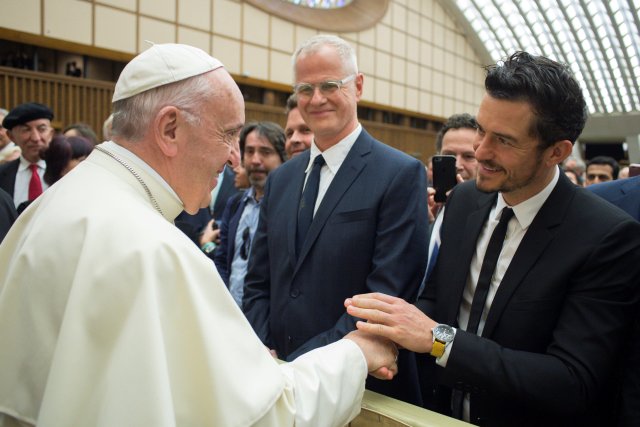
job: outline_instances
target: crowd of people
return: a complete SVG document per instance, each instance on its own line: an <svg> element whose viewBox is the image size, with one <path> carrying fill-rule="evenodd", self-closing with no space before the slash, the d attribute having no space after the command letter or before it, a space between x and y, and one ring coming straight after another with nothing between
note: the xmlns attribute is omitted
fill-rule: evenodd
<svg viewBox="0 0 640 427"><path fill-rule="evenodd" d="M479 425L637 425L640 420L640 180L624 177L616 160L599 155L585 163L571 154L588 116L580 86L565 65L521 51L486 69L485 93L476 116L464 112L448 118L436 138L436 154L454 156L458 183L442 201L435 201L430 167L372 137L358 120L357 109L365 83L353 48L339 36L317 35L304 42L293 55L294 88L285 108L286 124L245 122L243 96L221 62L195 47L157 43L126 65L114 89L113 113L105 122L101 144L91 128L79 122L54 135L51 108L31 102L0 113L0 240L0 321L0 426L18 422L24 425L345 425L358 414L364 388Z"/></svg>

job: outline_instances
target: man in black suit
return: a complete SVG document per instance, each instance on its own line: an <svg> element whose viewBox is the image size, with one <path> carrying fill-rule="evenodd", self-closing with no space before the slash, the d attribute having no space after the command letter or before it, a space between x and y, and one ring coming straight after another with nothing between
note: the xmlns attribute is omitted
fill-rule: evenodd
<svg viewBox="0 0 640 427"><path fill-rule="evenodd" d="M310 149L289 160L269 175L261 205L259 222L252 248L243 301L244 312L262 341L282 359L291 360L310 350L336 341L355 328L355 319L344 312L342 304L345 298L355 293L380 291L413 301L426 266L427 224L426 177L424 167L419 161L374 139L358 124L357 105L363 91L363 75L358 72L355 54L351 46L336 36L315 36L296 51L294 71L299 110L315 137ZM385 384L366 383L368 388L414 403L421 403L415 369L415 359L412 353L402 352L399 359L404 368L394 380ZM311 189L316 189L317 197L310 196Z"/></svg>
<svg viewBox="0 0 640 427"><path fill-rule="evenodd" d="M7 129L7 134L22 150L21 156L17 159L0 166L0 187L12 196L16 207L26 202L32 201L48 187L43 178L46 167L45 161L40 157L40 153L47 148L53 137L55 131L51 125L53 113L47 106L37 103L26 103L15 106L3 120L3 127Z"/></svg>
<svg viewBox="0 0 640 427"><path fill-rule="evenodd" d="M461 183L450 194L442 228L442 243L435 267L416 306L383 294L358 295L345 302L348 313L371 321L358 323L358 328L392 338L403 347L430 355L422 381L433 409L482 425L610 425L620 382L619 362L623 360L633 318L638 307L640 275L640 224L588 191L572 185L558 167L569 154L586 121L586 109L580 87L567 68L549 59L518 52L499 65L488 67L485 83L486 92L477 114L478 130L475 146L479 168L476 181Z"/></svg>

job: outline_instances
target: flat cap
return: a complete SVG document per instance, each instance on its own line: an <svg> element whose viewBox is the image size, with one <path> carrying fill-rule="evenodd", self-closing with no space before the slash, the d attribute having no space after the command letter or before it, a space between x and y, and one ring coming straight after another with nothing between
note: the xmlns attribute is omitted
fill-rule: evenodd
<svg viewBox="0 0 640 427"><path fill-rule="evenodd" d="M12 109L3 120L2 125L6 129L10 130L18 125L24 124L33 120L44 119L52 120L54 116L53 112L46 106L42 104L31 102L33 103L27 103L21 104Z"/></svg>
<svg viewBox="0 0 640 427"><path fill-rule="evenodd" d="M116 84L112 101L113 102L128 98L154 88L179 81L223 67L222 63L205 52L198 48L182 44L155 44L148 49L141 53L129 62L122 71Z"/></svg>

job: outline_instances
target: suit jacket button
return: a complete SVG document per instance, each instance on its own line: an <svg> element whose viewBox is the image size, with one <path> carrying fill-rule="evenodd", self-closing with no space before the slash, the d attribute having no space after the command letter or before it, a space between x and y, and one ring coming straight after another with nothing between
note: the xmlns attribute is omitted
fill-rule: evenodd
<svg viewBox="0 0 640 427"><path fill-rule="evenodd" d="M292 289L290 292L290 297L295 298L297 298L298 297L300 293L299 289Z"/></svg>

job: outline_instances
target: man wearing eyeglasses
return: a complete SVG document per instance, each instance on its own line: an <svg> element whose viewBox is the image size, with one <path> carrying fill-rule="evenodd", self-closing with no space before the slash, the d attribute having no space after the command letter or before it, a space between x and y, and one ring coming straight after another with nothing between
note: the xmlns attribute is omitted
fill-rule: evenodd
<svg viewBox="0 0 640 427"><path fill-rule="evenodd" d="M355 53L350 45L338 37L318 35L305 42L294 55L294 89L302 117L315 136L309 149L288 161L269 176L260 210L260 219L252 247L243 300L243 310L262 341L282 359L291 360L310 350L338 340L355 328L355 319L344 313L343 300L358 289L390 294L413 301L426 267L427 231L427 192L424 166L417 160L376 140L365 131L357 120L357 104L362 95L364 78L358 71ZM384 386L367 382L367 388L416 404L421 403L413 354L401 352L399 363L402 368L395 380Z"/></svg>
<svg viewBox="0 0 640 427"><path fill-rule="evenodd" d="M43 149L47 148L53 137L54 131L51 125L53 113L47 106L37 103L27 103L19 105L10 111L3 121L3 127L7 129L7 134L22 150L21 156L17 159L0 166L0 187L12 196L16 207L25 202L32 201L37 197L48 187L43 178L46 166L45 161L40 158L40 153Z"/></svg>
<svg viewBox="0 0 640 427"><path fill-rule="evenodd" d="M221 277L229 289L236 303L241 306L248 261L252 242L258 223L260 203L264 194L264 188L268 175L285 161L285 137L283 129L277 124L272 122L253 122L244 126L240 134L239 142L242 158L242 163L246 170L251 186L243 192L230 198L227 204L220 223L220 244L215 250L214 261Z"/></svg>

